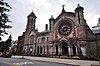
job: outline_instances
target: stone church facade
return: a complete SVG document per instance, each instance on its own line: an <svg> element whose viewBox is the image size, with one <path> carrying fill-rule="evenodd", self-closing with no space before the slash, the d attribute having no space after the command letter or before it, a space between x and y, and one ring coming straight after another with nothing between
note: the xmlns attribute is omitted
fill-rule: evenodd
<svg viewBox="0 0 100 66"><path fill-rule="evenodd" d="M33 13L35 12L31 12L27 17L27 24L26 29L24 33L24 37L23 52L24 50L25 54L38 55L63 55L72 56L81 55L88 56L90 52L89 49L88 45L95 44L96 42L95 37L96 39L96 37L91 30L87 24L85 19L84 16L84 8L82 7L78 4L77 9L76 7L75 12L69 12L65 11L64 6L63 4L62 9L62 11L57 18L54 19L52 15L50 19L49 20L49 24L50 25L46 24L45 29L45 31L39 32L36 28L36 18L37 18L35 14ZM48 28L49 25L49 30Z"/></svg>

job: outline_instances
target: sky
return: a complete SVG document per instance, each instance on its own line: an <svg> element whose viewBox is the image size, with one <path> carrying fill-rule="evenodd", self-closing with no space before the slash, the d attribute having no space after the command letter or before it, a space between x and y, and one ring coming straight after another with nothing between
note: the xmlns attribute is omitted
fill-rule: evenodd
<svg viewBox="0 0 100 66"><path fill-rule="evenodd" d="M37 16L36 23L36 27L38 30L40 32L45 30L45 24L49 24L49 19L51 16L52 14L55 19L61 12L62 10L62 5L65 5L65 11L70 12L76 12L74 11L77 6L77 4L81 4L79 5L82 6L84 9L84 17L86 20L86 21L90 28L92 28L92 27L97 25L98 21L98 18L100 18L100 0L6 0L6 2L8 2L12 8L11 12L7 13L10 15L9 18L9 19L13 22L9 24L13 27L7 31L9 31L9 35L6 35L1 39L6 40L11 33L12 37L12 40L18 40L18 36L21 36L24 31L25 31L27 22L27 16L33 11L36 16Z"/></svg>

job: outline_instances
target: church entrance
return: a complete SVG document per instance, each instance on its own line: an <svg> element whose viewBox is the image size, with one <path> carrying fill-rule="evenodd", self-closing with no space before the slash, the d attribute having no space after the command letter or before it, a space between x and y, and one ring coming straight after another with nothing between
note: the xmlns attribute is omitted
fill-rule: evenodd
<svg viewBox="0 0 100 66"><path fill-rule="evenodd" d="M76 56L76 49L75 45L72 45L73 53L74 56Z"/></svg>
<svg viewBox="0 0 100 66"><path fill-rule="evenodd" d="M56 45L56 55L58 55L58 45Z"/></svg>
<svg viewBox="0 0 100 66"><path fill-rule="evenodd" d="M66 42L63 42L61 43L62 47L62 55L69 55L68 50L68 46Z"/></svg>

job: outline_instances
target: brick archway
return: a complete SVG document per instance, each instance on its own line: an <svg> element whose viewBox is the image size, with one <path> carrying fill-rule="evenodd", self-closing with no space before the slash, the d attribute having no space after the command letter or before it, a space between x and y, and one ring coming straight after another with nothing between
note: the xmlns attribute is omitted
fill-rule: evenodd
<svg viewBox="0 0 100 66"><path fill-rule="evenodd" d="M69 55L68 49L68 45L67 42L63 41L60 43L62 50L62 55Z"/></svg>

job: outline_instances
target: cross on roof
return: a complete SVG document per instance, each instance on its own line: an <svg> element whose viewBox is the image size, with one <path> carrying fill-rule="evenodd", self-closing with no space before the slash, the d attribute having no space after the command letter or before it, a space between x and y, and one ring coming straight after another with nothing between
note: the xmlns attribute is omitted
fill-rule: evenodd
<svg viewBox="0 0 100 66"><path fill-rule="evenodd" d="M62 5L62 13L65 12L64 7L66 5Z"/></svg>
<svg viewBox="0 0 100 66"><path fill-rule="evenodd" d="M62 5L63 9L65 5Z"/></svg>

